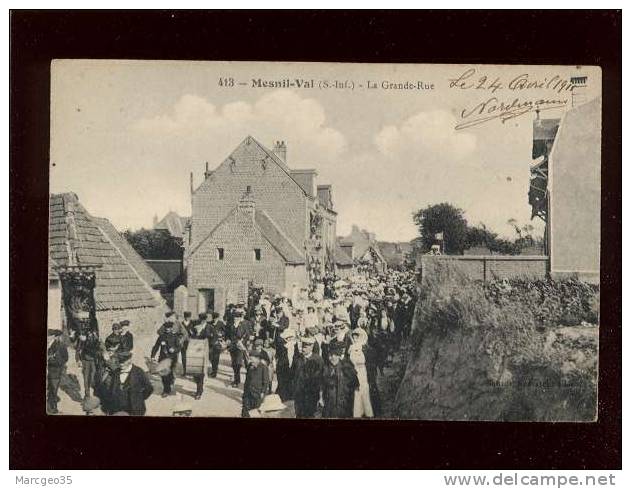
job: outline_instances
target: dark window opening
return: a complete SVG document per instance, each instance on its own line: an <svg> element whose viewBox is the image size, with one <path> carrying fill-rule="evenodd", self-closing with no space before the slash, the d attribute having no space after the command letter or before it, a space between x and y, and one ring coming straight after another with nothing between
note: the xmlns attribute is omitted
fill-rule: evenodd
<svg viewBox="0 0 631 489"><path fill-rule="evenodd" d="M261 259L261 249L254 249L254 256L256 261L260 261Z"/></svg>
<svg viewBox="0 0 631 489"><path fill-rule="evenodd" d="M219 260L223 260L224 258L224 248L217 248L217 259Z"/></svg>

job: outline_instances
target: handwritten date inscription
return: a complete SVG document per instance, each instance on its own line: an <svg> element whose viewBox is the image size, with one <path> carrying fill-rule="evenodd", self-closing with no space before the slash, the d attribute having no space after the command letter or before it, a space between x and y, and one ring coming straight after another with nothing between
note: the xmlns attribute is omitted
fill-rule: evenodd
<svg viewBox="0 0 631 489"><path fill-rule="evenodd" d="M572 83L558 75L536 79L526 72L506 81L496 76L478 75L476 68L469 68L457 77L449 79L449 88L490 94L490 97L485 97L479 102L464 108L460 112L461 121L456 125L455 129L464 129L485 123L494 120L500 120L502 123L535 110L542 111L562 107L568 104L568 97L574 88ZM532 90L546 91L548 96L542 97L532 97ZM520 92L529 90L529 96L521 96ZM502 92L511 92L510 96L502 98Z"/></svg>

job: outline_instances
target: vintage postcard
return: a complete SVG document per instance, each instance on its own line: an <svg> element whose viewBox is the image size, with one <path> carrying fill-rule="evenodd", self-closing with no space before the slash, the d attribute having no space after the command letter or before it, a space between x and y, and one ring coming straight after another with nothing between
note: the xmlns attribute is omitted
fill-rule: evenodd
<svg viewBox="0 0 631 489"><path fill-rule="evenodd" d="M456 65L94 60L60 59L51 65L50 201L48 290L47 409L48 414L273 418L327 418L587 422L597 420L601 180L601 69L591 66Z"/></svg>

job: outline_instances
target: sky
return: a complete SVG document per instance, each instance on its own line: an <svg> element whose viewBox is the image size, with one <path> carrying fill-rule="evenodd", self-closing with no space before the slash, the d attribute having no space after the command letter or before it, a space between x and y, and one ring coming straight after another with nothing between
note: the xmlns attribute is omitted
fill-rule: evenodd
<svg viewBox="0 0 631 489"><path fill-rule="evenodd" d="M582 95L587 100L600 95L600 69L589 67L342 64L302 63L56 60L52 64L50 178L51 193L74 192L92 215L108 218L119 230L151 227L154 216L162 217L171 210L185 216L190 215L190 172L196 188L201 182L206 161L211 169L219 166L248 134L269 148L279 139L287 143L287 163L290 168L315 168L318 173L318 183L332 183L334 207L338 214L338 236L348 235L353 223L375 233L380 240L407 241L419 235L411 215L420 208L447 201L463 209L470 225L482 223L504 237L514 236L507 220L533 224L541 234L542 222L532 220L527 197L531 159L534 111L502 122L497 119L463 129L456 129L465 114L494 96L496 101L559 100L570 95L551 88L557 80L587 74L589 82ZM284 80L313 80L314 87L281 87ZM569 105L541 112L540 117L561 117ZM407 81L413 89L390 89L388 83L403 85ZM324 81L331 87L336 80L342 88L324 88ZM277 86L262 86L275 80ZM468 70L475 74L462 78Z"/></svg>

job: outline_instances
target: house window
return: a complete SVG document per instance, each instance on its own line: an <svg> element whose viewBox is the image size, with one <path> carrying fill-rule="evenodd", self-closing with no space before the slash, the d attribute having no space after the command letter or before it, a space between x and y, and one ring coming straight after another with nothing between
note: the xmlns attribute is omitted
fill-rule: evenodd
<svg viewBox="0 0 631 489"><path fill-rule="evenodd" d="M224 248L217 248L217 259L219 260L223 260L224 258Z"/></svg>
<svg viewBox="0 0 631 489"><path fill-rule="evenodd" d="M255 249L254 250L254 257L255 261L260 261L261 259L261 249L257 249L259 248Z"/></svg>

